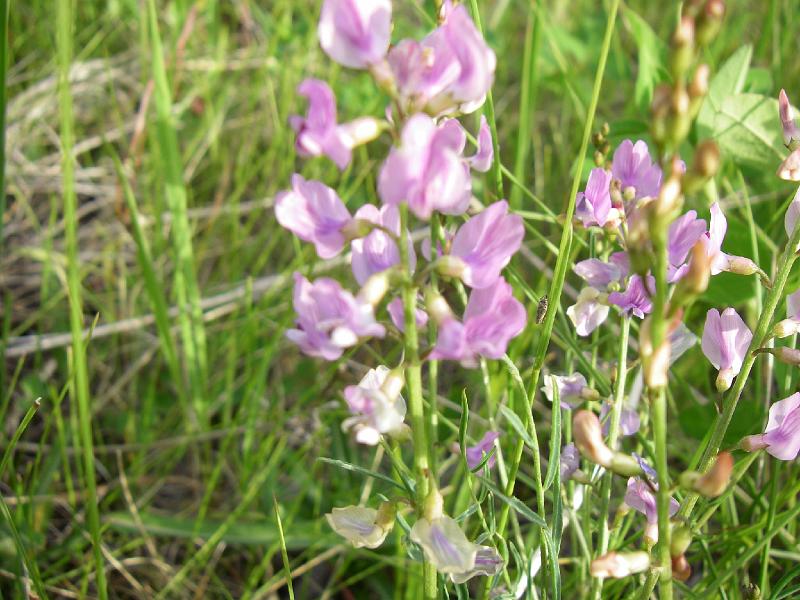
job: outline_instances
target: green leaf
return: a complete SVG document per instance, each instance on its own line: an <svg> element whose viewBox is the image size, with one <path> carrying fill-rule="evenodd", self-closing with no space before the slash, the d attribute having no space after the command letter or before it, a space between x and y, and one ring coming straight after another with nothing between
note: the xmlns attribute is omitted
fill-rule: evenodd
<svg viewBox="0 0 800 600"><path fill-rule="evenodd" d="M715 117L712 133L718 144L722 153L735 162L759 168L770 168L774 170L783 159L785 154L782 142L782 134L778 119L778 103L776 99L756 94L738 94L724 99Z"/></svg>
<svg viewBox="0 0 800 600"><path fill-rule="evenodd" d="M518 416L509 408L505 405L500 405L499 409L505 419L511 426L517 434L529 448L533 449L534 447L533 440Z"/></svg>
<svg viewBox="0 0 800 600"><path fill-rule="evenodd" d="M317 460L343 469L380 480L400 489L405 489L398 482L387 476L344 461L323 457L317 458Z"/></svg>
<svg viewBox="0 0 800 600"><path fill-rule="evenodd" d="M654 87L662 78L665 50L664 44L645 20L630 8L626 8L624 12L626 19L626 23L636 44L638 53L638 67L634 91L634 97L636 105L640 110L646 109L651 104Z"/></svg>
<svg viewBox="0 0 800 600"><path fill-rule="evenodd" d="M558 386L554 376L550 375L553 379L553 389L552 416L549 459L543 487L545 491L552 485L560 471L561 424L561 419L560 400L558 394ZM557 487L553 494L557 495L560 493Z"/></svg>
<svg viewBox="0 0 800 600"><path fill-rule="evenodd" d="M537 514L520 500L514 497L509 497L499 491L491 481L484 477L479 477L480 481L496 496L504 503L521 515L544 530L546 530L547 525L543 518Z"/></svg>
<svg viewBox="0 0 800 600"><path fill-rule="evenodd" d="M698 126L703 137L708 137L708 134L702 134L703 130L708 131L712 130L715 117L725 99L742 92L745 83L752 58L753 50L752 45L745 45L738 49L723 65L712 79L709 85L709 91L698 115Z"/></svg>

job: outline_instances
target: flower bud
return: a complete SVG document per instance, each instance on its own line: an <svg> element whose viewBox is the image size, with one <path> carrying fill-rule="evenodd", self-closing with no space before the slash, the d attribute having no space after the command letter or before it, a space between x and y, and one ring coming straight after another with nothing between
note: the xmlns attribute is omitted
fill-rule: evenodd
<svg viewBox="0 0 800 600"><path fill-rule="evenodd" d="M657 200L655 203L656 209L656 216L659 218L669 218L680 209L683 199L681 188L681 182L679 176L671 175L663 184Z"/></svg>
<svg viewBox="0 0 800 600"><path fill-rule="evenodd" d="M690 545L692 540L692 536L690 528L681 524L673 527L671 532L670 547L670 555L673 557L679 556L684 554Z"/></svg>
<svg viewBox="0 0 800 600"><path fill-rule="evenodd" d="M675 580L683 582L688 580L692 573L691 567L683 554L672 557L672 576Z"/></svg>
<svg viewBox="0 0 800 600"><path fill-rule="evenodd" d="M728 452L720 452L714 463L707 473L701 474L694 471L686 471L680 475L679 482L682 487L694 491L707 498L713 498L722 494L728 486L733 470L734 463L732 455Z"/></svg>
<svg viewBox="0 0 800 600"><path fill-rule="evenodd" d="M607 468L611 466L615 453L604 443L601 424L596 414L587 410L581 410L575 413L573 421L573 433L576 445L584 457L589 461Z"/></svg>
<svg viewBox="0 0 800 600"><path fill-rule="evenodd" d="M747 452L752 452L766 448L769 445L765 439L764 434L758 434L747 436L740 441L739 447Z"/></svg>
<svg viewBox="0 0 800 600"><path fill-rule="evenodd" d="M704 63L699 65L698 65L689 84L688 92L693 101L703 98L708 93L710 73L710 67Z"/></svg>
<svg viewBox="0 0 800 600"><path fill-rule="evenodd" d="M674 78L677 80L681 79L683 75L689 68L692 61L694 50L695 24L693 18L685 14L681 19L673 35L672 40L671 70Z"/></svg>
<svg viewBox="0 0 800 600"><path fill-rule="evenodd" d="M701 294L707 289L711 273L711 265L714 257L710 256L702 242L698 241L692 248L688 271L685 277L681 281L686 281L687 291L694 294Z"/></svg>
<svg viewBox="0 0 800 600"><path fill-rule="evenodd" d="M794 119L794 112L787 95L784 89L781 89L779 96L779 114L782 126L784 141L785 145L792 150L796 148L798 143L800 143L800 131L797 126Z"/></svg>
<svg viewBox="0 0 800 600"><path fill-rule="evenodd" d="M697 146L694 158L693 165L693 170L702 177L707 178L711 178L718 172L720 164L720 152L716 143L712 140L705 140Z"/></svg>
<svg viewBox="0 0 800 600"><path fill-rule="evenodd" d="M778 338L783 338L800 332L800 321L789 318L790 319L785 319L775 324L772 331L772 336Z"/></svg>
<svg viewBox="0 0 800 600"><path fill-rule="evenodd" d="M424 518L429 521L433 521L442 517L443 513L443 498L440 492L434 486L430 491L424 502L423 513Z"/></svg>
<svg viewBox="0 0 800 600"><path fill-rule="evenodd" d="M783 363L795 366L800 366L800 350L798 349L787 347L778 347L774 348L760 348L755 352L762 353L770 353Z"/></svg>
<svg viewBox="0 0 800 600"><path fill-rule="evenodd" d="M763 597L760 589L757 584L751 582L742 587L742 596L744 600L761 600Z"/></svg>
<svg viewBox="0 0 800 600"><path fill-rule="evenodd" d="M726 9L725 4L723 0L708 0L703 10L700 14L696 34L697 43L701 46L707 46L719 32Z"/></svg>
<svg viewBox="0 0 800 600"><path fill-rule="evenodd" d="M599 401L600 397L599 392L592 388L588 387L583 387L580 393L580 397L585 400L590 401Z"/></svg>
<svg viewBox="0 0 800 600"><path fill-rule="evenodd" d="M799 148L792 151L786 159L782 162L777 171L777 176L783 180L796 182L800 181L800 148Z"/></svg>
<svg viewBox="0 0 800 600"><path fill-rule="evenodd" d="M633 574L642 572L648 569L650 565L650 554L644 551L624 552L616 552L612 551L592 561L590 568L590 572L593 577L604 578L622 578Z"/></svg>
<svg viewBox="0 0 800 600"><path fill-rule="evenodd" d="M615 452L614 451L609 469L618 475L627 477L642 476L643 474L643 470L639 462L632 456L619 452Z"/></svg>
<svg viewBox="0 0 800 600"><path fill-rule="evenodd" d="M668 338L664 339L658 348L654 348L652 344L651 331L651 327L652 319L648 316L644 321L640 329L640 354L642 361L645 381L650 388L665 387L668 382L668 375L671 353L671 344Z"/></svg>

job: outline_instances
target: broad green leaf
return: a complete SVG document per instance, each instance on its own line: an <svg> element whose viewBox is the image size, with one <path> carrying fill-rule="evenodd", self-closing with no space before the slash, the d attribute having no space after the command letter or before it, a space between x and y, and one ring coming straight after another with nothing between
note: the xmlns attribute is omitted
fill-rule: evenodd
<svg viewBox="0 0 800 600"><path fill-rule="evenodd" d="M717 142L722 153L735 162L755 167L775 170L785 156L786 152L782 143L782 132L778 118L778 103L776 99L756 94L738 94L724 99L715 117L712 135Z"/></svg>
<svg viewBox="0 0 800 600"><path fill-rule="evenodd" d="M745 83L752 58L753 49L751 45L745 45L738 49L723 65L710 81L709 91L698 115L697 124L702 137L710 137L716 115L725 99L742 92Z"/></svg>

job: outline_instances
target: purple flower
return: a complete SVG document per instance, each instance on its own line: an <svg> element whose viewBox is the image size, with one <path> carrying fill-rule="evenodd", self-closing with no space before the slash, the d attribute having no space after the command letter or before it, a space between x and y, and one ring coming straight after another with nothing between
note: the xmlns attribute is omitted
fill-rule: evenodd
<svg viewBox="0 0 800 600"><path fill-rule="evenodd" d="M643 471L647 478L653 481L657 480L657 473L642 456L634 452L632 455L636 460Z"/></svg>
<svg viewBox="0 0 800 600"><path fill-rule="evenodd" d="M560 456L560 476L562 481L566 481L578 470L580 463L580 454L575 444L571 443L562 448Z"/></svg>
<svg viewBox="0 0 800 600"><path fill-rule="evenodd" d="M443 23L420 43L412 40L403 40L392 49L387 59L406 113L422 110L435 115L449 113L456 109L462 113L472 112L482 104L493 82L496 60L494 52L488 47L469 16L465 7L460 5L447 12Z"/></svg>
<svg viewBox="0 0 800 600"><path fill-rule="evenodd" d="M634 144L629 140L624 140L616 150L613 157L612 168L613 178L619 181L623 192L629 187L634 188L636 200L643 197L657 197L660 189L662 174L660 167L651 160L647 145L644 141L640 140Z"/></svg>
<svg viewBox="0 0 800 600"><path fill-rule="evenodd" d="M616 252L611 255L608 263L596 258L588 259L576 263L573 269L576 274L583 279L591 286L599 290L603 290L607 288L610 283L622 281L627 275L629 267L627 254L623 252Z"/></svg>
<svg viewBox="0 0 800 600"><path fill-rule="evenodd" d="M489 576L497 575L504 564L502 557L499 554L496 549L488 546L479 546L475 558L475 563L473 568L467 571L460 573L450 573L450 579L457 584L464 583L473 577L478 575Z"/></svg>
<svg viewBox="0 0 800 600"><path fill-rule="evenodd" d="M319 21L318 30L319 41L323 49L334 61L351 68L362 69L379 62L384 58L389 45L391 33L391 0L324 0Z"/></svg>
<svg viewBox="0 0 800 600"><path fill-rule="evenodd" d="M613 209L610 194L611 173L601 168L595 168L590 172L585 191L577 193L576 200L575 216L582 222L585 227L596 226L604 227L606 223L615 221L619 216L618 211Z"/></svg>
<svg viewBox="0 0 800 600"><path fill-rule="evenodd" d="M382 365L374 369L370 369L358 385L347 386L343 392L350 411L354 416L345 420L342 425L343 431L355 430L357 442L368 445L377 445L382 434L396 434L403 430L406 411L405 401L399 393L403 384L401 375L393 374L388 367Z"/></svg>
<svg viewBox="0 0 800 600"><path fill-rule="evenodd" d="M455 229L451 228L445 228L440 235L443 235L444 240L440 239L437 245L437 259L447 252L444 251L449 250L456 233ZM432 261L431 244L431 240L430 235L423 238L421 245L421 252L424 258L429 261Z"/></svg>
<svg viewBox="0 0 800 600"><path fill-rule="evenodd" d="M494 157L491 132L485 116L481 114L479 131L477 141L477 148L476 152L472 157L468 157L467 161L473 170L480 172L487 172L491 166Z"/></svg>
<svg viewBox="0 0 800 600"><path fill-rule="evenodd" d="M277 220L282 226L291 231L302 240L313 243L320 258L327 259L331 258L341 251L346 241L342 229L352 222L352 218L344 204L334 190L317 181L308 181L296 173L292 178L292 189L278 193L275 200L275 212Z"/></svg>
<svg viewBox="0 0 800 600"><path fill-rule="evenodd" d="M748 348L752 339L752 332L733 308L726 308L721 315L717 309L710 309L707 314L702 337L701 346L704 354L719 372L716 384L719 391L726 391L730 386L733 379L740 371Z"/></svg>
<svg viewBox="0 0 800 600"><path fill-rule="evenodd" d="M342 354L344 348L355 346L360 337L383 337L386 329L375 321L372 306L358 299L342 288L338 282L329 278L321 278L311 283L299 273L294 274L295 283L293 304L297 317L297 328L287 330L286 337L298 345L305 354L330 360L337 360Z"/></svg>
<svg viewBox="0 0 800 600"><path fill-rule="evenodd" d="M430 355L430 359L459 360L466 366L475 366L477 355L492 359L499 359L504 355L509 341L520 333L525 327L527 316L523 305L513 297L511 286L500 276L490 287L473 290L469 298L462 323L453 318L449 318L440 323L437 342Z"/></svg>
<svg viewBox="0 0 800 600"><path fill-rule="evenodd" d="M553 380L555 380L556 387L561 408L568 409L573 409L580 405L583 401L583 392L587 387L587 382L584 376L578 372L571 375L563 376L551 375L545 378L545 382L541 389L550 403L554 402L555 396L553 386Z"/></svg>
<svg viewBox="0 0 800 600"><path fill-rule="evenodd" d="M612 292L608 297L608 302L619 307L624 314L628 315L632 314L641 319L652 310L652 305L651 299L642 279L639 275L632 275L629 281L628 286L624 292ZM647 277L647 287L651 290L655 289L655 278L649 275Z"/></svg>
<svg viewBox="0 0 800 600"><path fill-rule="evenodd" d="M606 302L608 297L592 287L587 287L582 289L575 304L569 307L566 312L576 329L576 333L582 337L587 336L606 320L609 312L609 307Z"/></svg>
<svg viewBox="0 0 800 600"><path fill-rule="evenodd" d="M668 254L670 266L675 270L675 274L670 278L670 282L674 282L682 276L685 272L684 264L691 249L706 232L706 222L702 219L697 219L697 211L691 210L672 222L668 231Z"/></svg>
<svg viewBox="0 0 800 600"><path fill-rule="evenodd" d="M337 113L335 99L332 89L325 82L315 79L306 79L298 87L298 93L308 99L309 103L307 116L304 118L297 115L290 116L289 121L292 128L297 134L295 146L299 156L306 157L325 155L335 162L340 169L344 169L350 162L352 154L348 141L337 123Z"/></svg>
<svg viewBox="0 0 800 600"><path fill-rule="evenodd" d="M378 191L385 204L397 204L406 200L413 214L422 219L429 219L434 210L451 215L460 215L467 209L471 195L471 181L468 167L461 155L465 143L463 131L458 131L461 127L444 126L439 129L431 118L423 114L417 114L410 118L403 128L400 147L393 147L380 172L378 182Z"/></svg>
<svg viewBox="0 0 800 600"><path fill-rule="evenodd" d="M764 448L771 455L780 460L794 460L800 452L800 393L795 393L790 396L773 404L770 408L768 422L764 433L747 437L743 442L743 447L749 451Z"/></svg>
<svg viewBox="0 0 800 600"><path fill-rule="evenodd" d="M645 515L648 525L645 530L645 537L653 541L657 541L658 536L657 525L658 521L656 496L652 493L650 485L657 490L658 486L654 483L648 484L643 479L631 477L628 481L626 493L624 499L625 504L637 511ZM669 508L669 515L672 516L678 511L679 505L677 501L670 497Z"/></svg>
<svg viewBox="0 0 800 600"><path fill-rule="evenodd" d="M496 453L491 452L495 447L495 442L500 436L500 432L491 431L487 431L479 442L475 445L466 448L466 459L469 469L475 469L481 462L485 455L491 454L486 464L490 469L496 464Z"/></svg>
<svg viewBox="0 0 800 600"><path fill-rule="evenodd" d="M475 544L468 540L456 521L449 516L444 515L430 519L422 517L417 520L410 531L410 539L421 547L428 561L441 573L450 574L454 581L462 582L477 574L495 574L503 564L497 552L492 548Z"/></svg>
<svg viewBox="0 0 800 600"><path fill-rule="evenodd" d="M716 201L710 208L711 215L709 229L705 237L701 238L706 247L707 255L712 258L711 271L712 275L727 271L743 274L751 274L757 270L757 266L749 259L724 253L721 248L727 231L727 221Z"/></svg>
<svg viewBox="0 0 800 600"><path fill-rule="evenodd" d="M631 436L638 432L640 425L640 419L638 411L623 407L620 414L619 433L624 437ZM608 435L610 428L610 421L611 403L606 401L602 404L599 418L603 423L603 434Z"/></svg>
<svg viewBox="0 0 800 600"><path fill-rule="evenodd" d="M371 275L384 271L400 263L400 255L397 243L385 230L375 229L364 238L356 239L351 242L351 267L356 281L362 286ZM361 207L356 213L354 218L378 225L391 232L396 236L400 237L400 226L399 211L395 205L386 205L379 209L373 205L368 204ZM409 266L413 272L416 262L416 256L412 243L409 239Z"/></svg>
<svg viewBox="0 0 800 600"><path fill-rule="evenodd" d="M356 548L364 547L374 549L381 545L392 528L392 522L385 523L380 511L372 508L353 506L338 508L333 508L331 512L325 515L329 524L334 531L346 539Z"/></svg>
<svg viewBox="0 0 800 600"><path fill-rule="evenodd" d="M787 147L794 141L800 140L800 133L794 119L793 110L785 90L781 89L779 96L779 114L783 131L784 142Z"/></svg>
<svg viewBox="0 0 800 600"><path fill-rule="evenodd" d="M800 187L795 194L792 201L787 209L784 220L786 233L789 238L793 235L796 225L800 216Z"/></svg>
<svg viewBox="0 0 800 600"><path fill-rule="evenodd" d="M405 328L404 315L404 307L402 299L398 297L388 303L387 308L392 322L399 331L404 332ZM424 328L427 324L428 320L428 316L426 312L420 308L416 308L415 315L416 325L418 329Z"/></svg>
<svg viewBox="0 0 800 600"><path fill-rule="evenodd" d="M520 247L524 234L524 228L521 216L508 214L508 204L504 199L490 205L459 228L453 240L449 257L458 261L457 269L463 282L472 288L483 288L492 284L499 276L501 271L509 262L512 256Z"/></svg>

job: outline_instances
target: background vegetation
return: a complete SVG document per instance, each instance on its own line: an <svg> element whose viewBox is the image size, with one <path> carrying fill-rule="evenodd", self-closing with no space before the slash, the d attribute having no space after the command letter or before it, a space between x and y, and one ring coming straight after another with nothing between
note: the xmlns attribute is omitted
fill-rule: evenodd
<svg viewBox="0 0 800 600"><path fill-rule="evenodd" d="M54 597L110 597L265 598L289 595L281 551L284 547L298 598L415 598L419 576L398 535L379 552L352 550L334 536L321 517L333 506L352 503L362 490L385 491L388 484L318 459L324 457L377 470L382 452L355 446L339 426L346 412L339 391L380 360L364 348L330 364L304 358L282 336L292 321L290 277L293 270L314 271L316 256L275 223L271 200L295 171L334 184L351 209L376 198L375 163L362 148L343 176L329 160L297 160L286 118L305 109L294 88L306 76L320 77L335 87L343 120L363 114L382 115L387 98L375 94L366 74L342 70L323 57L316 40L317 0L103 0L10 2L7 71L6 186L0 243L0 300L2 323L0 406L4 458L0 466L5 518L0 526L0 588L4 597L19 598L32 591ZM526 246L513 263L512 278L533 311L549 282L564 209L607 16L600 0L498 0L479 3L487 39L499 56L494 96L506 194L527 219ZM795 504L798 466L758 458L732 492L714 504L713 536L692 545L693 586L707 597L742 598L742 586L751 581L786 591L800 557L794 519L772 536L763 533ZM719 100L735 93L800 96L796 0L731 0L722 31L705 58L715 72L733 55ZM794 191L773 176L780 159L768 149L781 135L776 111L763 123L770 137L755 152L722 142L724 164L715 184L687 203L705 216L711 199L719 197L730 221L726 252L752 256L768 273L784 239L783 212ZM611 142L648 137L649 103L654 85L666 78L666 44L678 15L678 4L636 1L623 4L613 40L596 122L609 122ZM716 413L712 373L697 346L677 364L671 398L669 451L676 470L689 464ZM472 438L482 434L481 407L513 385L503 365L488 374L439 367L443 411L438 443L445 449L456 439L462 389L471 403ZM796 375L764 361L738 408L727 441L762 430L768 403L794 392ZM719 275L686 319L698 335L709 306L737 306L751 323L761 307L756 279ZM573 532L565 533L562 570L563 597L580 598L589 574ZM429 29L434 2L395 0L396 38ZM560 370L578 347L572 328L561 314L556 323L551 363ZM512 345L511 356L524 374L538 336L533 326ZM530 460L523 461L517 497L533 505ZM74 352L72 326L94 329L84 355ZM548 411L538 401L535 415L544 447L549 439ZM42 403L15 446L13 436L38 397ZM613 347L614 332L606 327L589 348ZM606 584L607 597L627 597L627 582ZM601 390L610 376L601 364L592 374ZM721 133L709 121L689 138ZM476 182L476 195L488 194L489 179ZM372 144L371 156L381 156L383 140ZM101 539L101 557L93 554L92 539ZM505 426L506 444L517 434Z"/></svg>

